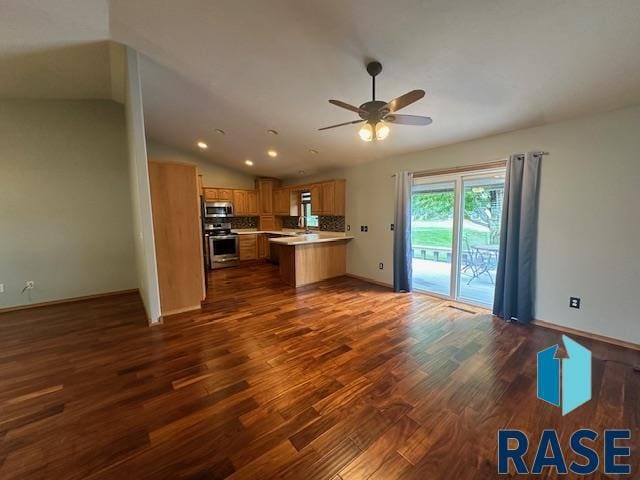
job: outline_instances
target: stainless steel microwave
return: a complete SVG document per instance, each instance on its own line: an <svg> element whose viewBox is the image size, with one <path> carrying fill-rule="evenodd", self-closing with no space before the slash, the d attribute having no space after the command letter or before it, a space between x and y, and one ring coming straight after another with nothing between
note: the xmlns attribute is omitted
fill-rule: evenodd
<svg viewBox="0 0 640 480"><path fill-rule="evenodd" d="M204 214L205 218L214 218L229 217L233 217L234 214L233 209L233 204L230 202L206 202L204 205Z"/></svg>

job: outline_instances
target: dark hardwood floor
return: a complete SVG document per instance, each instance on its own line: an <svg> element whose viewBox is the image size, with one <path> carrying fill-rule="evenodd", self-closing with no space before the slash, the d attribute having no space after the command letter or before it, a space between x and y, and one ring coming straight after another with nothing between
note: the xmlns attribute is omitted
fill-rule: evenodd
<svg viewBox="0 0 640 480"><path fill-rule="evenodd" d="M521 428L534 440L544 428L558 428L564 447L571 432L578 428L630 428L633 433L633 469L638 473L640 412L640 375L631 367L640 360L639 353L576 337L593 352L593 400L562 418L560 410L536 399L536 352L560 341L560 333L541 328L509 325L486 314L474 314L450 307L452 303L417 294L399 294L346 277L295 290L281 284L274 266L256 266L218 271L210 276L210 295L201 312L172 317L161 326L148 329L136 294L0 314L0 477L4 479L166 479L266 478L347 480L356 479L496 479L497 430L501 428Z"/></svg>

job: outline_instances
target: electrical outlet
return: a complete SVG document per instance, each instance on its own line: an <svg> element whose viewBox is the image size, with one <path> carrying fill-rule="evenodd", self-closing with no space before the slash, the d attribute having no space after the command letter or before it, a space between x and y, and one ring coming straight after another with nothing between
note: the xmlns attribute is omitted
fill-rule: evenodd
<svg viewBox="0 0 640 480"><path fill-rule="evenodd" d="M5 292L5 288L3 283L0 283L0 294Z"/></svg>
<svg viewBox="0 0 640 480"><path fill-rule="evenodd" d="M392 223L391 225L390 223L390 230L393 231L394 231L395 227L396 226Z"/></svg>
<svg viewBox="0 0 640 480"><path fill-rule="evenodd" d="M364 232L364 226L361 225L360 228L361 230L359 231Z"/></svg>
<svg viewBox="0 0 640 480"><path fill-rule="evenodd" d="M367 232L368 232L368 226L364 226L364 231Z"/></svg>
<svg viewBox="0 0 640 480"><path fill-rule="evenodd" d="M26 281L25 285L25 289L28 290L30 290L34 288L35 284L35 282L33 281Z"/></svg>
<svg viewBox="0 0 640 480"><path fill-rule="evenodd" d="M580 309L580 307L581 299L577 297L570 297L570 301L569 304L570 308Z"/></svg>
<svg viewBox="0 0 640 480"><path fill-rule="evenodd" d="M379 269L382 270L384 269L384 265L381 261L379 264Z"/></svg>

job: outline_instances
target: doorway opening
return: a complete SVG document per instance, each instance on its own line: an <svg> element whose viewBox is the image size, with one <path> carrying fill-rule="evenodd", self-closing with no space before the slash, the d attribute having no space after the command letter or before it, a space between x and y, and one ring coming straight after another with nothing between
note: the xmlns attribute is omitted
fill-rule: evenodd
<svg viewBox="0 0 640 480"><path fill-rule="evenodd" d="M414 177L412 189L412 220L411 224L413 283L414 289L447 298L485 307L491 306L493 302L499 250L499 241L504 190L505 168L494 168L489 170L473 171L450 174Z"/></svg>

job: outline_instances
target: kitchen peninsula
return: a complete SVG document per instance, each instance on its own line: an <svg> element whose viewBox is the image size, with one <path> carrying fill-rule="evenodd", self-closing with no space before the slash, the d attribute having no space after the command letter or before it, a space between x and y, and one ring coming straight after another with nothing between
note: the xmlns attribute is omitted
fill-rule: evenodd
<svg viewBox="0 0 640 480"><path fill-rule="evenodd" d="M340 276L345 275L346 271L346 245L353 237L338 233L314 233L268 239L272 248L278 249L280 275L283 281L292 286L297 287Z"/></svg>

